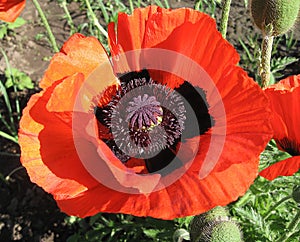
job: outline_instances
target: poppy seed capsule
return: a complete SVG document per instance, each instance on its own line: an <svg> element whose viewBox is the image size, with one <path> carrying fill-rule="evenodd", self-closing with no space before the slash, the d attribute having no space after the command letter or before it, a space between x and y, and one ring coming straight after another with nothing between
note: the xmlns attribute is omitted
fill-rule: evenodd
<svg viewBox="0 0 300 242"><path fill-rule="evenodd" d="M272 36L277 36L285 33L291 29L294 25L297 19L299 11L300 5L300 0L251 0L250 5L251 14L255 23L258 27L265 35Z"/></svg>
<svg viewBox="0 0 300 242"><path fill-rule="evenodd" d="M229 241L233 242L239 242L243 241L242 239L242 235L240 231L239 227L235 222L230 219L228 210L226 208L218 206L211 210L205 213L195 216L191 222L190 227L190 236L192 242L225 242Z"/></svg>

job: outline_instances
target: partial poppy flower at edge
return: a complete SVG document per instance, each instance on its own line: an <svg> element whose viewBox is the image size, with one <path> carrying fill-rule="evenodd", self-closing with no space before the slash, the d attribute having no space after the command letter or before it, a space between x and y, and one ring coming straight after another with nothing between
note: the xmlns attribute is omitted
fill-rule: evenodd
<svg viewBox="0 0 300 242"><path fill-rule="evenodd" d="M16 19L20 14L24 8L25 6L25 0L0 0L0 20L7 22L14 22Z"/></svg>
<svg viewBox="0 0 300 242"><path fill-rule="evenodd" d="M260 175L270 180L272 180L280 176L290 176L300 170L300 134L299 130L300 116L300 74L295 76L291 76L280 81L279 83L272 85L265 89L265 93L269 98L271 102L271 108L273 112L271 121L274 131L274 135L273 137L279 149L290 154L290 158L280 161L268 167L259 173Z"/></svg>
<svg viewBox="0 0 300 242"><path fill-rule="evenodd" d="M213 19L207 15L191 9L167 10L154 6L136 10L130 15L119 13L117 29L113 24L109 24L109 42L113 60L112 66L104 49L96 38L75 34L63 46L60 52L53 57L40 85L44 90L33 96L24 110L20 125L19 138L21 149L21 162L26 168L31 180L53 195L59 207L68 214L81 217L90 216L100 212L123 213L141 216L169 219L202 213L218 205L226 205L244 194L258 174L259 155L271 137L271 128L269 124L269 116L268 101L260 88L237 64L239 60L237 52L221 35L217 30ZM141 65L141 56L125 58L128 65L120 65L117 57L132 51L149 51L158 49L168 51L187 58L201 67L213 83L209 86L204 79L196 82L183 79L167 71L151 69ZM87 80L92 80L86 90L93 90L92 85L101 85L100 91L89 105L93 108L92 119L86 121L75 114L76 98ZM104 179L102 184L86 168L81 158L97 155L100 159L91 165L101 165ZM150 156L145 158L134 156L134 147L130 146L132 142L141 148L136 152L149 152ZM210 148L219 142L222 146L218 155L211 155L206 159L208 153L215 154ZM74 131L74 124L77 118L85 125ZM77 143L89 150L79 155ZM203 167L209 167L209 163L214 164L209 172L203 175ZM166 60L174 66L180 67L175 59ZM140 69L127 73L129 65ZM175 180L167 186L164 182L169 178ZM127 127L129 136L125 137L123 129ZM97 134L96 138L89 134L95 129ZM139 90L148 90L147 94L135 92ZM125 102L121 102L125 97L129 97L130 102ZM171 105L170 110L166 109L162 104ZM123 122L113 123L114 117ZM180 169L186 171L176 177ZM115 185L118 189L108 186L107 183ZM83 95L83 103L89 95ZM158 148L162 149L158 154L154 153ZM146 184L154 184L150 189ZM170 173L163 172L168 168ZM162 59L157 57L156 63ZM218 112L223 108L224 112Z"/></svg>

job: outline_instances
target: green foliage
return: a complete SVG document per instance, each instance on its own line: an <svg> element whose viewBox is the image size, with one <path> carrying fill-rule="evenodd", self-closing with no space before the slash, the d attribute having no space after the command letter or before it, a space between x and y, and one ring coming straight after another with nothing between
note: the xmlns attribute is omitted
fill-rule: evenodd
<svg viewBox="0 0 300 242"><path fill-rule="evenodd" d="M13 22L12 23L8 22L4 22L0 21L0 39L2 39L10 32L8 31L13 31L15 29L20 27L25 24L26 24L26 21L22 18L20 17L18 18Z"/></svg>
<svg viewBox="0 0 300 242"><path fill-rule="evenodd" d="M284 232L284 228L286 228L295 215L298 209L297 205L294 201L290 199L295 184L300 184L300 173L290 177L280 177L271 182L261 177L258 177L245 195L236 202L230 205L231 212L239 221L245 237L245 241L257 241L266 242L268 241L273 242ZM297 240L288 240L292 242ZM298 225L298 232L300 228Z"/></svg>
<svg viewBox="0 0 300 242"><path fill-rule="evenodd" d="M274 241L280 237L282 233L286 232L298 209L297 204L290 198L294 187L300 185L300 173L290 177L280 177L271 182L261 177L257 178L246 194L233 203L229 207L231 215L239 222L244 234L245 241L256 241L269 242ZM89 218L82 219L74 216L66 217L65 223L71 228L75 228L77 232L68 238L67 242L120 241L172 241L174 232L181 231L185 235L184 231L188 230L193 217L180 218L169 221L150 218L142 218L120 214L98 214ZM0 97L5 106L6 112L0 112L0 121L4 124L5 130L0 131L1 136L17 143L17 130L16 123L19 119L20 113L18 98L12 99L9 94L8 88L16 93L17 89L21 90L33 88L32 80L24 73L10 66L6 56L3 51L7 67L5 72L6 82L0 82ZM70 35L76 32L96 36L108 50L107 39L99 29L87 7L86 0L56 0L65 11L65 17L70 28ZM144 1L138 0L129 1L113 0L89 0L93 12L105 30L109 22L117 22L118 12L124 12L130 14L133 8L146 6L154 4L164 7L170 7L169 0L148 0ZM271 69L274 83L287 74L283 73L289 65L299 60L294 57L287 57L286 53L295 47L297 43L292 32L275 39ZM239 39L241 59L240 64L259 84L260 80L258 73L261 50L260 46L261 36L251 32L246 34L246 39ZM272 139L260 157L260 170L291 156L278 149L274 141ZM195 9L206 12L215 18L221 7L221 0L196 0ZM68 3L77 2L80 7L80 12L86 16L85 20L76 26L68 10ZM9 32L25 24L25 20L19 18L13 23L0 22L0 39L4 38ZM298 241L300 236L300 229L299 224L288 240L288 242ZM280 54L279 46L285 46L285 55ZM44 34L36 34L36 40L44 39ZM248 5L249 0L244 0L244 5ZM4 178L0 175L0 180Z"/></svg>
<svg viewBox="0 0 300 242"><path fill-rule="evenodd" d="M284 46L286 52L294 48L297 42L293 37L293 33L291 32L280 37L276 38L273 46L271 64L271 84L272 84L278 81L286 75L284 72L287 67L296 62L300 60L296 57L288 56L282 56L278 53L279 49L279 46ZM260 43L261 42L260 37L257 33L254 33L247 35L246 40L239 39L239 43L243 50L240 54L241 59L240 64L248 73L252 77L253 77L255 81L261 84L261 78L258 72L260 63L261 50Z"/></svg>
<svg viewBox="0 0 300 242"><path fill-rule="evenodd" d="M174 232L179 225L174 221L169 221L150 218L140 218L129 215L117 214L101 214L101 213L87 219L81 219L72 217L66 222L73 225L75 224L79 227L77 233L69 237L67 242L76 242L109 241L146 241L171 241Z"/></svg>
<svg viewBox="0 0 300 242"><path fill-rule="evenodd" d="M208 13L211 17L215 18L215 15L218 4L220 6L222 1L218 0L196 0L194 8L199 11Z"/></svg>
<svg viewBox="0 0 300 242"><path fill-rule="evenodd" d="M11 68L10 70L8 69L6 69L5 74L6 78L5 87L8 88L12 87L15 85L19 90L30 89L34 88L34 85L30 77L23 72L15 68Z"/></svg>

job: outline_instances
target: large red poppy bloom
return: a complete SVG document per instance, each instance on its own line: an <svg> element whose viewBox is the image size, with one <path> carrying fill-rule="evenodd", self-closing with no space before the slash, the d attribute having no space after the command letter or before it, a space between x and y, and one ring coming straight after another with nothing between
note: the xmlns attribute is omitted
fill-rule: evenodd
<svg viewBox="0 0 300 242"><path fill-rule="evenodd" d="M25 6L25 0L0 0L0 20L8 22L13 22L20 14L24 8Z"/></svg>
<svg viewBox="0 0 300 242"><path fill-rule="evenodd" d="M237 64L239 58L237 52L217 31L214 20L207 15L190 9L167 10L154 6L143 9L136 9L132 15L119 14L117 30L113 24L109 25L109 38L113 65L109 64L106 52L96 38L75 34L64 44L60 52L54 56L40 84L43 91L33 96L24 110L20 125L19 138L21 149L21 162L26 168L31 180L53 195L61 209L68 214L84 217L100 212L122 213L168 219L202 213L218 205L225 205L236 199L245 192L258 174L259 155L271 137L268 102L261 89Z"/></svg>
<svg viewBox="0 0 300 242"><path fill-rule="evenodd" d="M260 172L260 175L270 180L272 180L280 176L290 176L297 172L300 168L300 133L299 129L300 117L300 75L295 76L291 76L274 85L269 86L265 91L271 102L271 108L273 112L271 121L274 132L274 138L279 149L289 153L292 157L289 158L276 163L272 165Z"/></svg>

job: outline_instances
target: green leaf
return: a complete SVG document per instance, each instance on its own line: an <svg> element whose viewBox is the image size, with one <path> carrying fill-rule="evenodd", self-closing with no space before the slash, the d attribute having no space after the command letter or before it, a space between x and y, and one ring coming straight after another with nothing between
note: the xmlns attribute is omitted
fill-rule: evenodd
<svg viewBox="0 0 300 242"><path fill-rule="evenodd" d="M2 25L4 26L0 27L0 39L3 39L6 34L7 36L7 25Z"/></svg>
<svg viewBox="0 0 300 242"><path fill-rule="evenodd" d="M157 236L157 235L160 231L156 229L144 229L143 231L145 235L149 237L150 238L151 238L155 239Z"/></svg>
<svg viewBox="0 0 300 242"><path fill-rule="evenodd" d="M8 23L8 29L12 30L16 28L20 27L26 23L26 19L25 21L24 19L20 17L18 18L12 23Z"/></svg>
<svg viewBox="0 0 300 242"><path fill-rule="evenodd" d="M11 68L11 73L8 68L5 71L5 75L7 79L5 85L6 88L9 88L13 86L13 85L17 85L16 86L19 90L30 89L34 88L34 85L30 77L28 76L23 72L22 72L15 68Z"/></svg>

